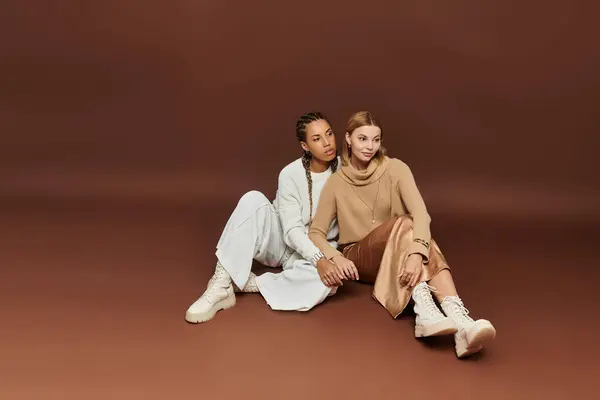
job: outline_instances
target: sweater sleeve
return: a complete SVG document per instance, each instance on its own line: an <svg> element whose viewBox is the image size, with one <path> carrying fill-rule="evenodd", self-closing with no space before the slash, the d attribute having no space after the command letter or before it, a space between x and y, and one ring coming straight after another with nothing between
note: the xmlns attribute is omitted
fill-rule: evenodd
<svg viewBox="0 0 600 400"><path fill-rule="evenodd" d="M328 242L327 237L328 231L337 214L337 208L333 184L336 177L332 176L326 182L321 192L317 209L310 227L308 235L311 241L319 248L326 258L330 260L334 257L342 254Z"/></svg>
<svg viewBox="0 0 600 400"><path fill-rule="evenodd" d="M278 184L278 206L279 216L283 232L284 242L302 256L305 260L311 260L319 251L318 247L308 238L305 225L302 218L302 200L299 192L295 184L287 175L283 173L279 175Z"/></svg>
<svg viewBox="0 0 600 400"><path fill-rule="evenodd" d="M409 254L417 253L422 255L425 263L427 264L431 237L430 228L431 219L426 207L425 203L418 188L411 170L407 164L399 161L397 171L397 191L408 212L412 216L413 222L413 241L409 249Z"/></svg>

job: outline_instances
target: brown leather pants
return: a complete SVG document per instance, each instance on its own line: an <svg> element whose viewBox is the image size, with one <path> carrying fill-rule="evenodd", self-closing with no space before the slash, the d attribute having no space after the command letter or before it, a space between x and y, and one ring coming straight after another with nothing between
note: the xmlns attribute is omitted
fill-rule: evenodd
<svg viewBox="0 0 600 400"><path fill-rule="evenodd" d="M408 249L413 240L413 222L410 216L394 217L378 226L364 238L358 242L345 246L342 251L344 256L354 262L359 272L360 281L368 283L374 283L373 296L394 318L398 318L410 300L412 293L412 288L400 285L399 278L404 269L404 264L408 256ZM420 282L428 281L438 274L442 269L451 269L433 238L430 242L429 255L429 262L423 266Z"/></svg>

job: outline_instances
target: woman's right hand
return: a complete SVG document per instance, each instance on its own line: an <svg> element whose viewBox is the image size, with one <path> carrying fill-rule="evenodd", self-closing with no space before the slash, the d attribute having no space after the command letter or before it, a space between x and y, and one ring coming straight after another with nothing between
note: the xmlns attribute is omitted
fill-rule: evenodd
<svg viewBox="0 0 600 400"><path fill-rule="evenodd" d="M423 259L423 255L416 253L409 255L406 261L404 268L399 277L400 284L403 286L408 286L414 288L420 281L420 277L422 273Z"/></svg>
<svg viewBox="0 0 600 400"><path fill-rule="evenodd" d="M332 258L334 263L338 266L347 279L354 280L358 280L359 278L358 270L357 269L353 262L342 255L338 255Z"/></svg>
<svg viewBox="0 0 600 400"><path fill-rule="evenodd" d="M317 262L317 269L320 277L322 281L326 286L331 287L337 287L343 285L343 281L345 278L343 274L336 265L324 257Z"/></svg>

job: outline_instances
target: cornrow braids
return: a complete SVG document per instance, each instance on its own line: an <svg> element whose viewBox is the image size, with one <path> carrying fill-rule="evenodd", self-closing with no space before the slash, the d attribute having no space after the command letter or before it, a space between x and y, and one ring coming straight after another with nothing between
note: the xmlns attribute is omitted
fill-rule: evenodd
<svg viewBox="0 0 600 400"><path fill-rule="evenodd" d="M338 160L337 156L330 162L330 166L332 173L335 173L337 171L338 167Z"/></svg>
<svg viewBox="0 0 600 400"><path fill-rule="evenodd" d="M309 223L312 222L313 199L312 190L312 179L310 169L310 161L313 155L308 151L304 151L302 158L302 163L304 167L308 185L308 186L310 209Z"/></svg>
<svg viewBox="0 0 600 400"><path fill-rule="evenodd" d="M296 135L299 142L306 142L306 128L310 123L322 120L329 122L326 116L319 112L311 112L301 115L296 124ZM309 225L312 221L313 204L312 185L312 179L310 169L310 162L312 158L312 154L308 151L304 151L301 159L306 175L308 186L310 209ZM338 164L337 156L329 163L333 173L337 170Z"/></svg>

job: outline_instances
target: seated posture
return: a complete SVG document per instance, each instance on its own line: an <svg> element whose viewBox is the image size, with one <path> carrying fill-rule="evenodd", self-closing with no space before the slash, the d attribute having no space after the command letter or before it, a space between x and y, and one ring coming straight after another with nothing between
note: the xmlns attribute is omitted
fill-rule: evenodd
<svg viewBox="0 0 600 400"><path fill-rule="evenodd" d="M324 283L331 287L338 287L344 279L353 279L374 284L373 296L395 319L402 313L412 296L416 316L415 337L454 334L456 353L460 359L481 350L485 344L495 338L496 330L489 321L481 319L476 321L471 318L457 293L449 267L440 249L430 235L430 217L409 166L400 160L387 157L382 146L383 133L379 124L369 112L358 112L349 119L342 151L342 168L330 177L322 191L316 214L309 231L309 237L320 249L324 255L316 264ZM325 237L333 220L339 224L339 249L329 243ZM442 312L432 298L432 291L441 306Z"/></svg>
<svg viewBox="0 0 600 400"><path fill-rule="evenodd" d="M235 292L260 292L267 303L274 310L307 311L335 292L335 288L328 287L321 280L315 267L316 260L322 256L320 251L307 236L309 224L313 217L322 187L330 175L337 170L339 162L336 149L335 136L325 116L320 113L308 113L301 116L296 125L296 135L304 152L302 157L289 164L279 174L277 196L273 204L260 192L252 191L242 196L227 223L218 242L216 252L217 262L215 271L201 297L188 308L185 318L188 322L195 323L209 321L220 310L231 308L236 304ZM251 271L253 259L269 267L284 267L281 273L266 273L256 277ZM337 224L333 221L328 228L326 243L336 246Z"/></svg>

